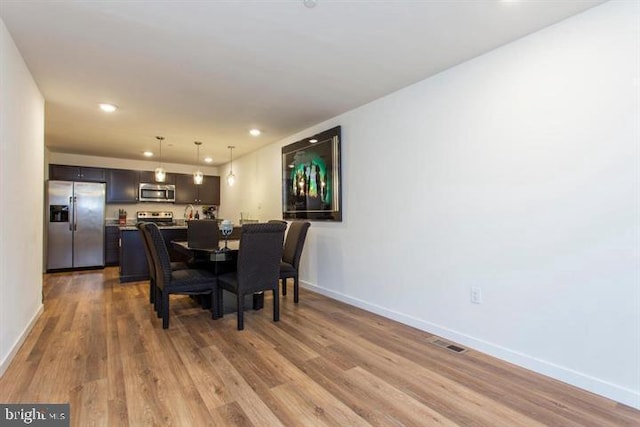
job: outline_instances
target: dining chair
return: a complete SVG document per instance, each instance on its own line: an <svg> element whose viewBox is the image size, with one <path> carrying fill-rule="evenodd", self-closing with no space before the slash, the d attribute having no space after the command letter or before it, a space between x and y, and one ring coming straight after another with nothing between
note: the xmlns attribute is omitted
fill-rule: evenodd
<svg viewBox="0 0 640 427"><path fill-rule="evenodd" d="M242 225L237 262L237 271L219 275L214 293L213 302L214 308L213 317L217 319L223 316L223 289L236 294L237 299L237 330L244 330L244 296L266 290L273 290L273 321L279 321L279 264L282 257L284 236L286 228L286 224L276 223L255 223Z"/></svg>
<svg viewBox="0 0 640 427"><path fill-rule="evenodd" d="M149 275L149 285L150 303L154 304L154 310L160 314L159 305L159 301L156 301L156 281L155 266L150 249L151 241L150 243L150 238L144 229L147 223L143 222L136 223L136 225L142 236L143 246L148 265ZM187 264L183 262L175 262L171 261L171 270L178 270L188 268Z"/></svg>
<svg viewBox="0 0 640 427"><path fill-rule="evenodd" d="M154 304L154 307L156 307L155 302L155 268L153 262L152 256L148 244L147 239L143 230L145 223L141 222L136 224L136 227L139 231L142 238L143 247L145 252L145 256L147 261L149 273L149 294L150 303Z"/></svg>
<svg viewBox="0 0 640 427"><path fill-rule="evenodd" d="M210 294L213 299L216 277L212 272L203 269L189 268L177 270L172 270L168 251L163 236L155 223L147 223L142 230L150 236L150 251L155 265L156 301L159 301L159 307L163 329L169 328L169 298L170 294L178 294L195 295Z"/></svg>
<svg viewBox="0 0 640 427"><path fill-rule="evenodd" d="M279 277L282 281L282 295L286 297L287 289L287 278L293 278L294 282L293 291L294 289L294 303L299 303L299 264L307 233L311 223L307 221L293 221L289 227L285 241L282 259L280 263L280 270Z"/></svg>

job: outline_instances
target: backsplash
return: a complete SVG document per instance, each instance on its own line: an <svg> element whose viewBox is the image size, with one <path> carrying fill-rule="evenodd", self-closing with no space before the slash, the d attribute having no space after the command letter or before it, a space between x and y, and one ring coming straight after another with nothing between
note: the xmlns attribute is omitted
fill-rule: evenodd
<svg viewBox="0 0 640 427"><path fill-rule="evenodd" d="M200 213L200 218L204 218L202 208L203 210L203 205L190 205L167 203L150 203L126 204L119 205L117 204L110 204L106 205L105 217L108 221L113 220L118 221L119 211L122 209L127 212L127 224L131 223L133 225L135 224L136 214L139 211L171 211L176 221L185 219L185 212L188 212L187 207L193 206L194 210L194 215L196 210Z"/></svg>

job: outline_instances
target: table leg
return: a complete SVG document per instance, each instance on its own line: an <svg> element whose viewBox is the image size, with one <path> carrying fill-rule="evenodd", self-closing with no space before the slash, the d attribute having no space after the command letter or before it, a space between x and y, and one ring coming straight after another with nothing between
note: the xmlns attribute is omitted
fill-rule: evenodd
<svg viewBox="0 0 640 427"><path fill-rule="evenodd" d="M263 308L264 306L264 292L253 293L253 310L259 310Z"/></svg>

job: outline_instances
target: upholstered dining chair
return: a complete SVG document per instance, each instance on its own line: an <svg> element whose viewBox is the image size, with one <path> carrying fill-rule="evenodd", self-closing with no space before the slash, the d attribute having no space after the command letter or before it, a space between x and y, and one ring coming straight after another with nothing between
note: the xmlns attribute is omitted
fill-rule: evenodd
<svg viewBox="0 0 640 427"><path fill-rule="evenodd" d="M284 247L282 259L280 263L280 270L279 277L282 281L282 295L287 295L287 279L293 277L294 303L299 303L299 281L298 276L300 260L310 222L306 221L293 221L290 225L288 230Z"/></svg>
<svg viewBox="0 0 640 427"><path fill-rule="evenodd" d="M172 270L168 251L163 236L155 223L148 223L143 227L143 231L149 235L151 243L150 250L154 263L155 269L156 299L159 303L160 314L162 318L163 329L169 328L169 298L170 294L181 294L192 295L209 294L213 297L216 284L216 275L205 269L188 268L177 270Z"/></svg>
<svg viewBox="0 0 640 427"><path fill-rule="evenodd" d="M150 249L151 242L150 237L143 229L147 223L139 222L136 225L142 236L143 246L148 265L149 275L149 285L150 303L154 304L154 308L160 315L159 306L159 301L156 301L155 267L152 255ZM187 264L183 262L175 262L171 261L171 270L178 270L188 268Z"/></svg>
<svg viewBox="0 0 640 427"><path fill-rule="evenodd" d="M149 274L149 293L150 303L154 304L155 308L155 268L153 262L152 256L148 244L147 239L143 230L145 223L140 222L136 224L136 225L142 237L142 241L148 266Z"/></svg>
<svg viewBox="0 0 640 427"><path fill-rule="evenodd" d="M213 318L223 317L223 289L236 294L237 304L237 330L244 330L244 299L245 295L267 290L273 290L273 321L279 321L279 294L278 290L279 278L279 266L282 255L284 236L287 224L277 223L255 223L242 225L237 262L237 271L218 275L217 286L214 291L214 307Z"/></svg>

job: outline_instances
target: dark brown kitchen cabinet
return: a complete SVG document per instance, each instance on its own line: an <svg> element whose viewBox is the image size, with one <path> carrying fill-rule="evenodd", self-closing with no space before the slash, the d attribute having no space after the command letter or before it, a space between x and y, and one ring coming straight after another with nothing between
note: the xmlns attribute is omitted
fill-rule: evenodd
<svg viewBox="0 0 640 427"><path fill-rule="evenodd" d="M120 231L118 226L105 226L105 266L114 266L119 264L119 247Z"/></svg>
<svg viewBox="0 0 640 427"><path fill-rule="evenodd" d="M204 176L203 184L199 185L194 184L192 175L180 174L175 174L176 196L175 203L180 204L220 205L220 176Z"/></svg>
<svg viewBox="0 0 640 427"><path fill-rule="evenodd" d="M199 203L205 205L213 205L220 206L220 176L205 176L202 185L199 186Z"/></svg>
<svg viewBox="0 0 640 427"><path fill-rule="evenodd" d="M144 248L144 243L140 231L136 229L122 229L120 232L121 240L120 251L119 278L121 283L134 281L149 280L149 275L148 265ZM171 259L177 261L186 261L186 257L173 249L172 240L187 240L187 229L186 228L161 228L161 233Z"/></svg>
<svg viewBox="0 0 640 427"><path fill-rule="evenodd" d="M190 204L197 203L198 196L198 192L196 187L193 181L193 175L177 174L175 176L176 193L175 196L175 204Z"/></svg>
<svg viewBox="0 0 640 427"><path fill-rule="evenodd" d="M164 184L175 184L174 174L170 173L166 173L165 181L161 183L155 181L155 171L139 171L139 183Z"/></svg>
<svg viewBox="0 0 640 427"><path fill-rule="evenodd" d="M105 182L105 170L101 168L77 166L50 164L49 167L49 179L52 180L75 181Z"/></svg>
<svg viewBox="0 0 640 427"><path fill-rule="evenodd" d="M138 172L133 170L111 169L107 169L107 188L106 203L137 203L138 197Z"/></svg>
<svg viewBox="0 0 640 427"><path fill-rule="evenodd" d="M149 271L144 246L144 242L141 234L139 230L135 229L130 230L125 229L121 230L120 241L120 253L119 274L120 282L127 282L145 280L149 279Z"/></svg>

